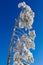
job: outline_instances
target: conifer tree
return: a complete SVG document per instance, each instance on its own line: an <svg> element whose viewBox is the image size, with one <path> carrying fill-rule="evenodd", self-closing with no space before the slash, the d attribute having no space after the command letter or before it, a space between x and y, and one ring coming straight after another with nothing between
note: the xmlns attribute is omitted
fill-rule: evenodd
<svg viewBox="0 0 43 65"><path fill-rule="evenodd" d="M22 2L18 4L18 7L22 9L17 20L16 21L16 22L13 32L11 40L9 54L8 61L8 65L30 65L30 63L33 63L34 61L33 55L30 50L31 49L35 50L33 49L35 49L35 45L34 41L36 36L35 32L36 31L32 29L32 25L34 21L34 13L30 7L31 6L29 6L24 2ZM11 61L11 59L12 55L13 57ZM12 64L11 63L12 60Z"/></svg>

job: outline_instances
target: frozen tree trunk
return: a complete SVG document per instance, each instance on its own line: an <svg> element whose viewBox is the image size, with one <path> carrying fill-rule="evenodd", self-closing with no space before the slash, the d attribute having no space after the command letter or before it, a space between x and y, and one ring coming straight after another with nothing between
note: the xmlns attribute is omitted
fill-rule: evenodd
<svg viewBox="0 0 43 65"><path fill-rule="evenodd" d="M34 13L30 7L31 6L29 6L24 2L22 2L18 4L18 7L23 9L22 10L19 15L18 19L16 20L16 24L14 28L11 40L9 53L8 56L8 61L7 65L31 65L29 64L34 62L34 60L33 55L30 50L31 49L35 49L35 45L34 40L36 36L35 31L36 30L32 30L32 25L34 21Z"/></svg>

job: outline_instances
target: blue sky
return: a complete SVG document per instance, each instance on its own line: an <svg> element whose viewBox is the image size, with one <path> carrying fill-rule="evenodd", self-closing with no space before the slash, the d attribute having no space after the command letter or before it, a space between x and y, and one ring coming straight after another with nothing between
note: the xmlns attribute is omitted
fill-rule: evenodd
<svg viewBox="0 0 43 65"><path fill-rule="evenodd" d="M32 64L30 65L43 65L43 0L0 0L0 65L7 65L8 52L10 41L12 34L13 29L15 22L15 18L17 18L20 12L20 9L18 9L18 6L17 6L19 2L25 1L29 6L30 4L30 6L35 13L34 24L33 25L33 29L37 30L36 31L36 36L37 34L35 41L36 48L33 52L34 58L35 58L35 62Z"/></svg>

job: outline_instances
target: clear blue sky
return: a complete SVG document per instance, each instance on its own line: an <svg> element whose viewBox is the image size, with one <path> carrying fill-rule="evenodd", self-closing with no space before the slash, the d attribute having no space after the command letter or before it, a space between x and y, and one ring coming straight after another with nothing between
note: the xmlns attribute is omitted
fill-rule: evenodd
<svg viewBox="0 0 43 65"><path fill-rule="evenodd" d="M17 6L19 2L25 1L28 5L30 5L34 12L35 12L35 16L34 20L33 29L37 30L36 31L36 36L37 34L35 41L36 48L34 52L33 50L34 59L35 57L35 62L32 64L30 65L43 65L43 0L0 0L0 65L7 65L8 52L10 41L12 34L13 29L15 21L15 18L17 18L20 12L20 9L18 9L18 6Z"/></svg>

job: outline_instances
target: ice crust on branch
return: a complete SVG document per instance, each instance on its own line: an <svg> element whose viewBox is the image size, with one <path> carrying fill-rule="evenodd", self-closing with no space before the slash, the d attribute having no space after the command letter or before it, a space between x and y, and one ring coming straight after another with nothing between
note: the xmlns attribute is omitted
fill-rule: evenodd
<svg viewBox="0 0 43 65"><path fill-rule="evenodd" d="M30 49L35 49L35 45L34 41L36 36L35 31L36 30L31 30L30 32L30 30L32 27L32 25L34 21L34 13L30 7L31 6L29 6L24 2L22 2L18 4L18 7L21 8L22 6L22 11L20 13L18 20L17 20L19 24L19 28L24 28L29 30L28 36L27 34L23 34L20 38L20 39L17 40L16 45L16 46L13 51L15 52L14 56L14 60L13 58L14 62L13 65L29 65L31 64L27 64L20 61L23 59L31 63L35 62L34 61L33 55L30 51Z"/></svg>

